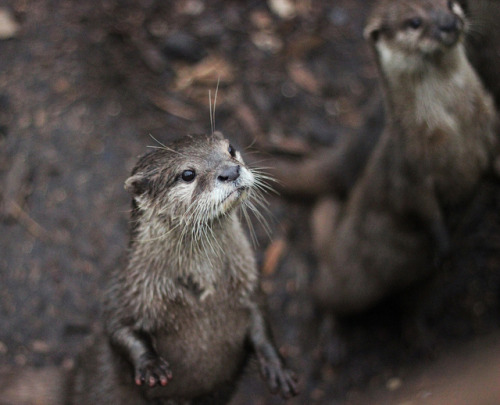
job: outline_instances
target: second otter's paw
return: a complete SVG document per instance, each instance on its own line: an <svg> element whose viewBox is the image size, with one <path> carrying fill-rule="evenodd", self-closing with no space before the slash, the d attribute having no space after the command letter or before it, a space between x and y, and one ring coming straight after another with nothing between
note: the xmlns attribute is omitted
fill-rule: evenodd
<svg viewBox="0 0 500 405"><path fill-rule="evenodd" d="M281 361L260 361L260 372L272 393L275 394L279 393L283 398L288 399L299 394L297 383L297 378L294 372L284 367Z"/></svg>
<svg viewBox="0 0 500 405"><path fill-rule="evenodd" d="M153 387L157 385L166 386L172 378L172 373L169 364L162 358L158 356L147 356L140 361L136 366L135 371L135 383L140 386L144 384L148 385L149 387Z"/></svg>

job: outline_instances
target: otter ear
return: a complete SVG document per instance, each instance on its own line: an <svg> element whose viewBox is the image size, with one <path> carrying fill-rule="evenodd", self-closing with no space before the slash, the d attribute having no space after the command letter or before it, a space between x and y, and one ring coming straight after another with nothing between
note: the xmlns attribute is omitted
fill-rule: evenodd
<svg viewBox="0 0 500 405"><path fill-rule="evenodd" d="M464 13L469 13L468 2L465 0L450 1L449 2L449 8L456 13L462 16L464 15ZM456 6L459 6L459 9L457 10Z"/></svg>
<svg viewBox="0 0 500 405"><path fill-rule="evenodd" d="M363 35L364 33L364 38L373 42L377 42L379 38L382 27L382 25L381 21L377 19L378 20L373 20L367 24L367 25L364 30Z"/></svg>
<svg viewBox="0 0 500 405"><path fill-rule="evenodd" d="M125 181L124 188L134 196L142 195L147 189L149 185L149 179L142 173L136 173L130 177Z"/></svg>

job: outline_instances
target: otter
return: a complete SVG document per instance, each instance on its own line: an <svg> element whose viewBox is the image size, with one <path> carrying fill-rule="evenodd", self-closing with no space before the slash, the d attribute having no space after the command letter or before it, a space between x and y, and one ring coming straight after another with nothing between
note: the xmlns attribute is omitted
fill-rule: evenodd
<svg viewBox="0 0 500 405"><path fill-rule="evenodd" d="M320 266L313 284L313 292L318 308L328 314L347 315L362 311L386 297L430 275L449 250L450 242L447 215L470 199L484 174L490 170L494 156L496 116L493 101L467 59L463 40L467 22L458 2L443 0L381 0L373 9L364 32L376 55L385 99L386 121L384 130L362 173L344 202L328 199L320 203L313 218L316 254Z"/></svg>
<svg viewBox="0 0 500 405"><path fill-rule="evenodd" d="M259 277L253 252L238 217L237 209L248 201L260 198L257 193L261 183L259 174L246 166L240 154L218 131L210 135L191 135L153 150L139 160L124 186L132 195L131 229L127 266L117 269L112 276L105 296L104 311L104 330L79 358L68 391L66 403L75 405L122 404L227 404L234 390L236 382L251 354L255 354L263 377L273 393L279 392L285 399L297 394L296 376L285 365L273 342L265 314L263 297L259 287Z"/></svg>
<svg viewBox="0 0 500 405"><path fill-rule="evenodd" d="M273 156L272 165L268 170L277 182L277 188L282 195L293 198L306 199L316 199L330 194L343 201L347 198L357 180L361 177L367 162L381 135L383 124L383 116L382 99L377 95L373 95L362 112L366 119L364 127L352 135L343 137L333 147L319 148L304 156ZM493 96L497 110L500 103L500 32L497 28L500 15L500 2L496 0L458 0L467 19L464 42L468 59L479 76L488 92ZM500 173L500 162L496 161L496 174ZM266 156L258 156L262 161ZM500 127L495 130L499 133Z"/></svg>

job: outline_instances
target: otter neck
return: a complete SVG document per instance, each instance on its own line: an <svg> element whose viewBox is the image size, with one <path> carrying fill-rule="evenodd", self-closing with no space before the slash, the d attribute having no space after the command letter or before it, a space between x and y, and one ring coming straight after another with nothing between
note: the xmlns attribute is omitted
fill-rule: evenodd
<svg viewBox="0 0 500 405"><path fill-rule="evenodd" d="M223 268L224 256L223 245L237 238L236 233L240 232L240 225L236 212L232 212L220 218L213 219L209 223L201 224L184 223L178 218L161 220L145 220L141 221L131 246L135 258L141 252L146 252L145 257L139 258L144 262L154 261L157 265L148 266L151 268L169 272L172 276L187 275L200 272L202 278L212 279L218 275L212 274L206 274L206 268L219 269Z"/></svg>
<svg viewBox="0 0 500 405"><path fill-rule="evenodd" d="M466 57L464 48L462 44L458 44L454 48L433 56L417 55L409 55L409 60L402 62L401 58L388 58L384 49L378 49L379 63L385 88L385 97L387 106L388 122L410 129L412 133L432 132L437 129L457 131L461 117L454 113L453 106L460 102L461 94L465 96L470 87L470 79L475 80L475 76Z"/></svg>

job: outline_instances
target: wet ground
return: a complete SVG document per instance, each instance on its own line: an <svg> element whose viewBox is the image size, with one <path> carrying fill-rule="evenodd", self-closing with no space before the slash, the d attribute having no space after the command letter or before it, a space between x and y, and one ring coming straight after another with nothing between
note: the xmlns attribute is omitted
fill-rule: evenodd
<svg viewBox="0 0 500 405"><path fill-rule="evenodd" d="M368 2L358 0L290 2L286 1L119 1L13 0L0 3L18 25L0 43L0 364L69 367L76 353L98 322L101 293L106 274L121 263L127 242L129 198L122 185L136 160L156 138L163 142L190 132L210 131L208 92L213 93L219 81L215 126L249 154L251 145L276 144L294 154L325 147L360 131L380 93L371 53L361 37ZM344 320L349 356L339 368L323 364L317 350L316 322L308 293L308 283L315 271L308 224L311 203L270 196L272 241L258 225L258 262L266 265L263 286L269 297L270 312L277 342L301 378L302 394L290 404L325 404L360 403L367 392L399 390L416 369L424 369L456 347L498 331L499 309L500 188L495 180L487 180L455 230L453 252L436 277L354 319ZM269 395L255 372L250 369L232 403L246 405L280 404L284 402Z"/></svg>

